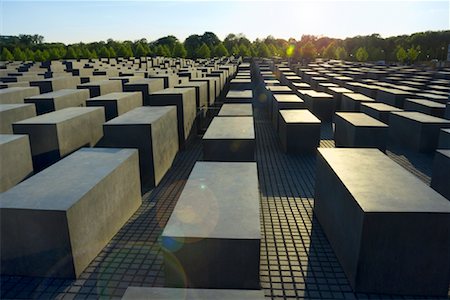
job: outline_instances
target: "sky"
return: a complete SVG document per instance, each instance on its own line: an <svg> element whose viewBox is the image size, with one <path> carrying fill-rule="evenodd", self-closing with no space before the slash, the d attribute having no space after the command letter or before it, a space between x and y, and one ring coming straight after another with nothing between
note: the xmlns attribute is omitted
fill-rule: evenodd
<svg viewBox="0 0 450 300"><path fill-rule="evenodd" d="M356 1L332 0L248 1L231 0L227 1L208 0L196 1L184 0L170 1L141 0L137 1L102 0L98 1L80 0L76 1L56 0L41 1L37 0L0 0L0 35L37 34L43 35L46 42L56 42L71 43L101 41L110 38L117 40L135 40L143 38L152 41L167 35L173 35L182 41L191 34L202 34L206 31L212 31L222 40L230 33L243 33L251 40L271 36L287 39L292 37L298 40L305 34L342 38L377 33L383 37L432 30L450 30L450 0L429 1L425 0L393 0L360 0Z"/></svg>

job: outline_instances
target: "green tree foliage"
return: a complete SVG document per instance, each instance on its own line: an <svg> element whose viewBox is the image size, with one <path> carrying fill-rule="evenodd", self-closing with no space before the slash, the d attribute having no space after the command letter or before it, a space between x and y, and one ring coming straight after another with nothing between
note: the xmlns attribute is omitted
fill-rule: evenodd
<svg viewBox="0 0 450 300"><path fill-rule="evenodd" d="M336 51L336 46L335 42L332 42L328 44L328 45L324 50L322 55L324 58L333 59L337 57L335 55Z"/></svg>
<svg viewBox="0 0 450 300"><path fill-rule="evenodd" d="M238 51L239 56L246 57L252 56L251 55L251 51L250 53L249 47L248 47L243 43L239 45L239 53Z"/></svg>
<svg viewBox="0 0 450 300"><path fill-rule="evenodd" d="M369 56L368 52L367 51L364 47L361 47L357 49L356 54L356 59L360 62L366 62L368 60Z"/></svg>
<svg viewBox="0 0 450 300"><path fill-rule="evenodd" d="M101 58L110 58L111 56L111 54L109 50L106 46L102 46L99 50L98 53L98 57Z"/></svg>
<svg viewBox="0 0 450 300"><path fill-rule="evenodd" d="M109 51L110 58L116 58L117 56L117 54L113 47L109 47L108 51Z"/></svg>
<svg viewBox="0 0 450 300"><path fill-rule="evenodd" d="M68 59L77 59L78 57L78 55L74 48L75 47L69 46L67 50L65 58ZM39 61L37 57L36 58L36 60ZM36 55L37 56L36 52L35 53L35 57Z"/></svg>
<svg viewBox="0 0 450 300"><path fill-rule="evenodd" d="M310 60L314 59L317 55L317 50L312 41L309 40L309 41L304 44L300 49L300 53L301 57L305 59Z"/></svg>
<svg viewBox="0 0 450 300"><path fill-rule="evenodd" d="M1 59L0 60L3 61L11 61L15 58L14 57L9 50L5 47L3 47L1 55Z"/></svg>
<svg viewBox="0 0 450 300"><path fill-rule="evenodd" d="M267 58L271 56L271 54L268 46L264 43L260 43L258 49L258 56L263 58Z"/></svg>
<svg viewBox="0 0 450 300"><path fill-rule="evenodd" d="M335 51L335 58L339 60L346 60L348 57L348 53L345 49L344 47L337 47Z"/></svg>
<svg viewBox="0 0 450 300"><path fill-rule="evenodd" d="M145 50L142 44L138 43L136 47L134 52L134 56L137 57L142 57L146 56L148 51Z"/></svg>
<svg viewBox="0 0 450 300"><path fill-rule="evenodd" d="M173 49L172 56L174 57L178 57L185 58L187 56L187 52L183 44L179 42L177 42L174 47Z"/></svg>
<svg viewBox="0 0 450 300"><path fill-rule="evenodd" d="M398 61L402 63L406 61L408 57L407 53L403 47L399 46L396 52L396 57Z"/></svg>
<svg viewBox="0 0 450 300"><path fill-rule="evenodd" d="M411 46L407 51L407 56L408 60L410 63L414 63L417 59L420 54L420 46L415 46L417 47Z"/></svg>
<svg viewBox="0 0 450 300"><path fill-rule="evenodd" d="M201 47L197 50L197 57L200 58L210 58L211 56L211 52L208 46L204 43L203 43Z"/></svg>
<svg viewBox="0 0 450 300"><path fill-rule="evenodd" d="M218 45L214 47L213 52L213 56L218 57L222 57L227 56L229 55L228 51L225 47L223 43L219 43Z"/></svg>
<svg viewBox="0 0 450 300"><path fill-rule="evenodd" d="M20 48L16 47L17 48L14 48L13 52L13 56L15 61L24 61L26 60L26 56L25 55Z"/></svg>
<svg viewBox="0 0 450 300"><path fill-rule="evenodd" d="M33 61L35 60L34 56L34 52L29 48L28 48L24 51L26 58L26 60Z"/></svg>
<svg viewBox="0 0 450 300"><path fill-rule="evenodd" d="M45 60L45 58L41 50L37 49L34 54L35 61L40 62L46 61Z"/></svg>

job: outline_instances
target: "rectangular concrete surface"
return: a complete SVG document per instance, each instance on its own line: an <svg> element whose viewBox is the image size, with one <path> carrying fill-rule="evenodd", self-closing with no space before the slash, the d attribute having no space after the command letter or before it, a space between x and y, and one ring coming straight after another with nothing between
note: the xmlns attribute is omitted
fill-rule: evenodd
<svg viewBox="0 0 450 300"><path fill-rule="evenodd" d="M142 94L138 92L116 92L114 93L110 93L105 95L87 99L86 104L89 107L93 107L97 106L104 107L105 113L106 122L129 111L135 108L142 106L143 104Z"/></svg>
<svg viewBox="0 0 450 300"><path fill-rule="evenodd" d="M383 151L385 151L388 138L388 125L366 114L357 112L340 112L335 114L335 127L334 138L336 147L363 148L377 148Z"/></svg>
<svg viewBox="0 0 450 300"><path fill-rule="evenodd" d="M299 109L306 108L305 102L298 96L294 94L273 94L272 111L271 120L272 118L272 124L275 130L278 131L278 123L279 111L283 109Z"/></svg>
<svg viewBox="0 0 450 300"><path fill-rule="evenodd" d="M253 121L253 117L215 117L208 128L202 139L203 147L203 159L209 161L255 161L255 134Z"/></svg>
<svg viewBox="0 0 450 300"><path fill-rule="evenodd" d="M33 173L33 168L30 148L29 139L27 135L0 134L0 193L4 192L18 183Z"/></svg>
<svg viewBox="0 0 450 300"><path fill-rule="evenodd" d="M394 142L400 145L419 152L432 152L438 147L439 132L441 128L450 128L450 120L435 117L418 112L392 112L390 117L389 130L389 138Z"/></svg>
<svg viewBox="0 0 450 300"><path fill-rule="evenodd" d="M196 104L197 108L207 107L209 106L208 99L208 84L205 82L196 82L188 81L188 82L180 84L175 86L177 88L195 88L196 94Z"/></svg>
<svg viewBox="0 0 450 300"><path fill-rule="evenodd" d="M12 87L8 88L0 89L0 104L23 104L25 98L33 96L38 95L40 92L38 87Z"/></svg>
<svg viewBox="0 0 450 300"><path fill-rule="evenodd" d="M308 109L317 117L322 121L327 122L331 122L335 109L335 101L334 97L330 94L322 92L313 91L309 91L305 90L303 94L304 94L304 98L302 98L305 102Z"/></svg>
<svg viewBox="0 0 450 300"><path fill-rule="evenodd" d="M190 300L265 300L264 292L261 290L244 290L222 289L199 289L169 288L146 287L128 287L121 300L173 300L177 299Z"/></svg>
<svg viewBox="0 0 450 300"><path fill-rule="evenodd" d="M172 214L162 234L162 245L164 253L165 277L167 287L234 289L259 289L260 238L261 238L259 208L260 204L256 163L196 162Z"/></svg>
<svg viewBox="0 0 450 300"><path fill-rule="evenodd" d="M161 107L142 107L136 108L122 115L107 122L103 125L104 133L104 137L99 143L99 147L132 148L138 149L139 153L140 176L143 192L158 185L162 178L171 167L179 148L178 139L177 110L175 106L163 106Z"/></svg>
<svg viewBox="0 0 450 300"><path fill-rule="evenodd" d="M308 110L306 109L292 109L287 110L279 110L279 120L278 133L283 151L291 154L308 153L315 153L316 149L320 144L320 131L321 121Z"/></svg>
<svg viewBox="0 0 450 300"><path fill-rule="evenodd" d="M225 103L252 103L253 99L253 91L251 90L229 90L225 98Z"/></svg>
<svg viewBox="0 0 450 300"><path fill-rule="evenodd" d="M83 271L132 215L141 204L141 198L137 149L92 149L86 148L76 152L4 193L0 194L1 250L1 274L28 276L77 278Z"/></svg>
<svg viewBox="0 0 450 300"><path fill-rule="evenodd" d="M150 79L142 79L128 83L124 85L123 90L125 92L141 92L143 99L144 106L145 105L150 105L150 94L164 89L164 80L161 78L152 78Z"/></svg>
<svg viewBox="0 0 450 300"><path fill-rule="evenodd" d="M445 114L445 104L432 101L424 99L406 99L405 102L404 107L405 111L415 111L420 112L437 117L442 118L444 118Z"/></svg>
<svg viewBox="0 0 450 300"><path fill-rule="evenodd" d="M15 122L30 118L36 116L36 110L34 104L0 104L0 134L13 134L12 124Z"/></svg>
<svg viewBox="0 0 450 300"><path fill-rule="evenodd" d="M254 115L253 114L252 104L230 104L224 103L226 104L223 104L219 112L218 116L222 117L227 116L246 116L250 117Z"/></svg>
<svg viewBox="0 0 450 300"><path fill-rule="evenodd" d="M102 81L97 81L81 84L77 86L77 89L85 89L89 90L89 97L91 98L100 96L115 92L122 92L122 85L120 81L116 80L100 80ZM134 82L130 84L133 84L137 82L137 81ZM124 85L127 86L128 84Z"/></svg>
<svg viewBox="0 0 450 300"><path fill-rule="evenodd" d="M361 104L364 103L375 103L375 100L362 94L356 93L344 93L342 94L341 105L341 110L344 111L354 111L359 112L361 109Z"/></svg>
<svg viewBox="0 0 450 300"><path fill-rule="evenodd" d="M184 147L185 142L189 137L192 128L196 117L196 105L195 88L169 88L151 94L149 100L150 105L155 106L160 106L175 105L177 108L178 134L180 148Z"/></svg>
<svg viewBox="0 0 450 300"><path fill-rule="evenodd" d="M360 110L364 113L372 117L377 119L382 122L386 124L389 124L389 120L390 118L391 112L399 112L403 111L402 109L383 103L361 103Z"/></svg>
<svg viewBox="0 0 450 300"><path fill-rule="evenodd" d="M30 82L30 86L37 87L39 88L41 94L46 93L57 91L63 89L76 89L77 85L80 84L80 78L78 77L66 76L63 76L59 77L44 79L33 81Z"/></svg>
<svg viewBox="0 0 450 300"><path fill-rule="evenodd" d="M86 101L89 97L89 91L85 90L69 89L62 89L57 91L46 93L35 96L25 98L24 101L25 103L34 104L36 107L36 111L38 115L58 110L69 107L81 107L86 106Z"/></svg>
<svg viewBox="0 0 450 300"><path fill-rule="evenodd" d="M355 292L428 296L447 296L450 277L450 202L377 149L329 149L319 148L318 152L315 193L314 212Z"/></svg>
<svg viewBox="0 0 450 300"><path fill-rule="evenodd" d="M439 135L438 149L450 149L450 129L441 129Z"/></svg>
<svg viewBox="0 0 450 300"><path fill-rule="evenodd" d="M85 107L76 107L64 109L21 121L17 122L13 124L13 130L15 134L28 134L30 141L31 151L33 159L33 166L36 172L50 165L63 157L84 146L94 146L100 139L103 135L103 131L102 126L105 121L103 108Z"/></svg>
<svg viewBox="0 0 450 300"><path fill-rule="evenodd" d="M433 168L431 182L430 186L450 201L450 149L441 149L436 151L434 158L433 164Z"/></svg>

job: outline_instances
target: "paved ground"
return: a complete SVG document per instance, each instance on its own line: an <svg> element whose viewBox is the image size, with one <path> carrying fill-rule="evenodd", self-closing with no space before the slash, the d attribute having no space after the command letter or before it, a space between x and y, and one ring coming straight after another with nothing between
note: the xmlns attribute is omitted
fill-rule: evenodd
<svg viewBox="0 0 450 300"><path fill-rule="evenodd" d="M278 141L263 109L255 108L255 117L257 144L256 154L261 194L261 225L263 236L261 251L261 284L267 298L277 299L292 298L319 299L395 299L389 296L354 294L325 236L313 214L315 170L315 156L289 156L282 153L278 145ZM191 170L196 161L201 159L201 138L193 138L184 151L179 153L172 168L157 188L145 195L142 206L76 281L68 280L1 276L1 299L20 298L26 299L35 298L81 299L120 298L128 286L164 286L164 276L161 251L158 243L160 235L173 209ZM430 179L431 156L407 153L392 146L387 152L390 157L427 183ZM323 125L321 147L334 147L331 125ZM400 299L415 299L410 296Z"/></svg>

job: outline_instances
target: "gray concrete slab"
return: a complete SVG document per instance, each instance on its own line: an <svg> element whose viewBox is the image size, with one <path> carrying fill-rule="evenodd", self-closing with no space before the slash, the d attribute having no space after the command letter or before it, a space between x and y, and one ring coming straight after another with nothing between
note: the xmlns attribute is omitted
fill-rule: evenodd
<svg viewBox="0 0 450 300"><path fill-rule="evenodd" d="M294 94L273 94L272 101L272 115L271 113L272 124L275 130L278 131L278 125L279 111L282 109L299 109L306 108L305 102L298 96Z"/></svg>
<svg viewBox="0 0 450 300"><path fill-rule="evenodd" d="M335 109L335 100L333 95L327 93L314 91L310 90L303 90L305 91L300 91L303 95L302 99L304 100L308 109L323 122L331 122Z"/></svg>
<svg viewBox="0 0 450 300"><path fill-rule="evenodd" d="M229 90L225 98L225 103L252 103L253 99L253 91L251 90Z"/></svg>
<svg viewBox="0 0 450 300"><path fill-rule="evenodd" d="M329 149L319 148L318 153L315 193L314 212L353 288L357 292L365 292L412 295L447 295L450 273L450 202L377 149Z"/></svg>
<svg viewBox="0 0 450 300"><path fill-rule="evenodd" d="M441 118L444 118L445 114L445 108L446 110L445 104L432 101L424 99L405 99L405 102L404 107L405 111L415 111L424 113L433 116Z"/></svg>
<svg viewBox="0 0 450 300"><path fill-rule="evenodd" d="M160 107L138 107L122 115L107 122L103 125L104 137L99 144L100 147L127 148L136 148L139 152L139 158L140 174L142 190L145 191L158 185L166 173L171 167L179 148L178 140L177 110L175 106L164 106Z"/></svg>
<svg viewBox="0 0 450 300"><path fill-rule="evenodd" d="M100 106L104 108L105 112L105 120L108 121L127 112L143 105L142 93L137 92L117 92L111 93L105 95L87 99L86 104L89 107L93 107Z"/></svg>
<svg viewBox="0 0 450 300"><path fill-rule="evenodd" d="M360 108L361 112L362 112L377 119L386 124L389 124L389 120L390 118L391 112L402 112L403 110L399 108L389 105L383 103L379 103L377 102L375 103L361 103Z"/></svg>
<svg viewBox="0 0 450 300"><path fill-rule="evenodd" d="M418 152L432 152L438 147L439 132L441 128L450 128L450 120L448 120L431 116L418 112L392 112L390 117L389 126L389 137L391 141Z"/></svg>
<svg viewBox="0 0 450 300"><path fill-rule="evenodd" d="M30 86L37 87L39 88L41 94L46 93L57 91L63 89L75 89L78 87L76 86L80 84L80 79L79 77L71 76L63 76L59 77L45 79L42 79L30 82Z"/></svg>
<svg viewBox="0 0 450 300"><path fill-rule="evenodd" d="M245 289L259 289L260 236L259 195L256 163L197 162L194 167L189 177L172 214L162 234L162 246L164 250L164 258L166 277L166 285L170 287Z"/></svg>
<svg viewBox="0 0 450 300"><path fill-rule="evenodd" d="M85 90L71 89L61 89L56 91L25 98L23 102L33 104L36 106L36 111L38 115L58 110L69 107L82 107L86 106L86 101L89 97L89 91Z"/></svg>
<svg viewBox="0 0 450 300"><path fill-rule="evenodd" d="M196 96L196 106L198 109L203 108L205 108L209 106L208 99L208 86L206 82L198 82L188 81L188 82L176 85L175 88L195 88Z"/></svg>
<svg viewBox="0 0 450 300"><path fill-rule="evenodd" d="M144 105L150 105L150 94L156 92L160 91L164 89L164 80L161 78L154 78L150 79L140 79L140 80L125 84L123 90L125 92L141 92L143 100Z"/></svg>
<svg viewBox="0 0 450 300"><path fill-rule="evenodd" d="M13 130L14 134L28 134L29 136L34 170L39 171L57 161L61 158L84 146L94 146L100 139L103 135L103 131L102 126L105 121L104 116L104 108L96 107L72 107L49 113L17 122L13 124Z"/></svg>
<svg viewBox="0 0 450 300"><path fill-rule="evenodd" d="M100 96L115 92L122 92L122 83L116 80L103 80L101 81L96 81L77 85L77 89L85 89L89 90L89 97L91 98ZM124 86L127 86L131 84L137 84L135 83L139 81L134 81L133 83L129 83Z"/></svg>
<svg viewBox="0 0 450 300"><path fill-rule="evenodd" d="M434 158L433 165L433 171L430 186L439 193L450 201L450 183L449 185L450 179L450 147L445 150L441 149L436 151ZM450 131L446 134L450 135Z"/></svg>
<svg viewBox="0 0 450 300"><path fill-rule="evenodd" d="M335 127L334 138L336 147L361 148L377 148L385 152L388 139L388 125L364 113L356 112L339 112L335 114Z"/></svg>
<svg viewBox="0 0 450 300"><path fill-rule="evenodd" d="M306 109L291 109L287 110L279 110L279 120L278 133L283 151L290 154L315 153L316 149L320 144L320 131L321 121L308 110Z"/></svg>
<svg viewBox="0 0 450 300"><path fill-rule="evenodd" d="M252 117L253 113L252 104L230 104L224 103L226 104L223 104L219 112L218 116L222 117L227 116L245 116Z"/></svg>
<svg viewBox="0 0 450 300"><path fill-rule="evenodd" d="M438 149L450 149L450 129L441 129L439 134L439 138Z"/></svg>
<svg viewBox="0 0 450 300"><path fill-rule="evenodd" d="M4 192L12 187L33 173L33 168L30 148L29 139L27 135L0 134L0 164L1 168L0 175L0 193Z"/></svg>
<svg viewBox="0 0 450 300"><path fill-rule="evenodd" d="M141 204L141 200L137 150L131 149L81 149L54 165L24 181L15 187L0 195L0 221L1 273L12 275L73 278L78 277L89 264L132 215Z"/></svg>
<svg viewBox="0 0 450 300"><path fill-rule="evenodd" d="M375 103L375 99L368 97L365 95L358 93L344 93L342 94L341 103L341 110L344 111L353 111L357 112L361 111L361 104L364 103Z"/></svg>
<svg viewBox="0 0 450 300"><path fill-rule="evenodd" d="M143 300L172 300L176 299L193 300L264 300L264 292L261 290L243 290L221 289L198 289L168 288L146 287L128 287L121 300L134 300L138 299Z"/></svg>
<svg viewBox="0 0 450 300"><path fill-rule="evenodd" d="M160 106L175 105L177 109L178 132L180 149L184 147L185 143L189 136L195 120L196 114L196 99L195 88L173 88L169 89L165 89L151 94L149 98L149 104L153 106Z"/></svg>
<svg viewBox="0 0 450 300"><path fill-rule="evenodd" d="M255 161L255 134L253 121L253 117L215 117L208 128L202 139L203 145L203 159L207 161Z"/></svg>
<svg viewBox="0 0 450 300"><path fill-rule="evenodd" d="M39 88L35 87L10 87L8 88L0 89L0 104L23 104L26 97L29 97L34 96L39 94Z"/></svg>
<svg viewBox="0 0 450 300"><path fill-rule="evenodd" d="M220 91L219 79L212 77L204 77L202 78L195 78L190 80L193 82L206 82L208 86L208 92L209 106L211 106L215 101L218 96L219 98L220 93L221 89Z"/></svg>
<svg viewBox="0 0 450 300"><path fill-rule="evenodd" d="M400 108L404 108L404 102L406 98L409 98L414 95L409 92L403 90L391 88L388 88L380 87L377 92L376 100L384 103L390 105Z"/></svg>
<svg viewBox="0 0 450 300"><path fill-rule="evenodd" d="M16 122L36 116L36 110L34 104L0 104L0 134L13 134L12 123Z"/></svg>
<svg viewBox="0 0 450 300"><path fill-rule="evenodd" d="M235 78L231 80L230 81L230 89L233 90L252 90L253 86L252 81L250 78L246 79L246 78L241 79L239 78Z"/></svg>

